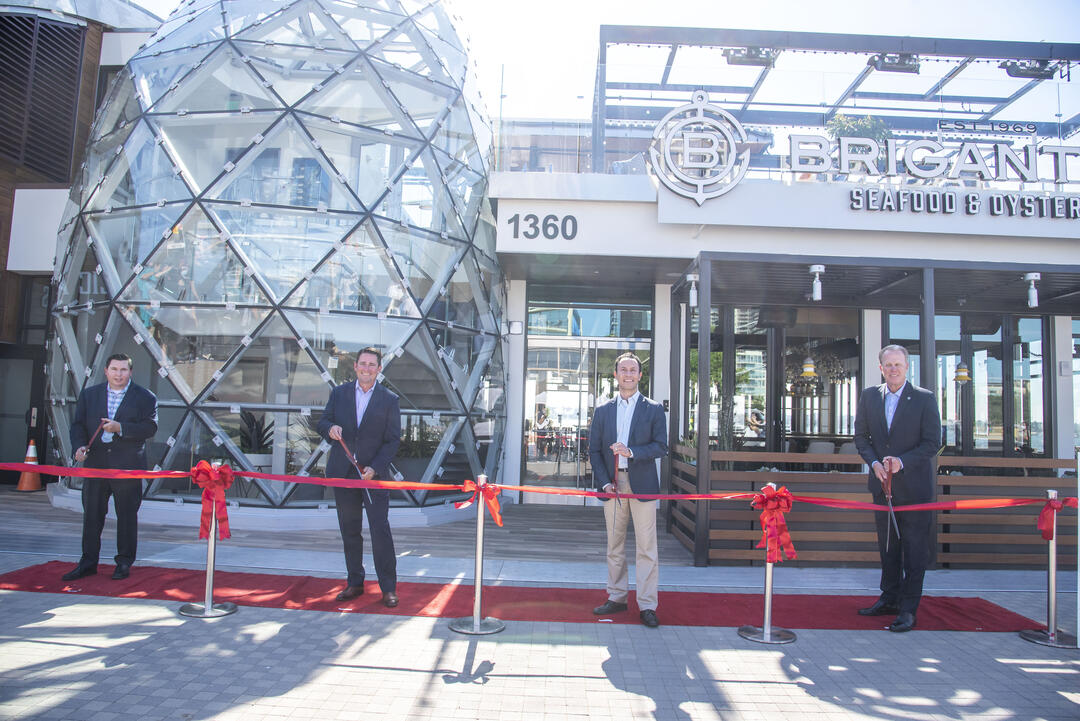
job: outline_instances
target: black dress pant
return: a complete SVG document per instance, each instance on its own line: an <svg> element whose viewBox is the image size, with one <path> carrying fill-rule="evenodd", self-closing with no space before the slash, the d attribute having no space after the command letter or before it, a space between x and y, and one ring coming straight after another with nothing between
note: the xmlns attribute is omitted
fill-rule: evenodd
<svg viewBox="0 0 1080 721"><path fill-rule="evenodd" d="M365 489L355 489L335 487L334 492L340 531L343 543L347 572L347 585L358 586L363 584L365 577L363 562L363 509L367 508L367 513L375 570L382 592L396 592L396 555L388 517L390 492L385 490Z"/></svg>
<svg viewBox="0 0 1080 721"><path fill-rule="evenodd" d="M81 565L96 565L99 558L102 532L108 508L109 496L113 497L117 520L117 552L114 558L116 563L133 564L136 557L138 529L137 519L142 497L142 481L138 479L119 479L85 478L83 482L82 499L84 509Z"/></svg>
<svg viewBox="0 0 1080 721"><path fill-rule="evenodd" d="M930 546L933 518L933 511L904 511L895 513L901 536L898 540L887 511L875 511L875 518L881 564L880 598L898 606L900 612L916 613L921 598L925 573L931 559ZM874 494L874 502L885 506L885 497ZM887 551L884 544L887 535L889 539Z"/></svg>

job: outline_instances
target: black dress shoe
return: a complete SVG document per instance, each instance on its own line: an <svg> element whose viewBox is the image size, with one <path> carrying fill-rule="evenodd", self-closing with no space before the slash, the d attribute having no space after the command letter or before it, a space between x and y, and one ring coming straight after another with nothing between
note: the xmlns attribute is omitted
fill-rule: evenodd
<svg viewBox="0 0 1080 721"><path fill-rule="evenodd" d="M658 618L654 610L650 609L640 611L640 619L642 624L650 628L657 628L660 624Z"/></svg>
<svg viewBox="0 0 1080 721"><path fill-rule="evenodd" d="M364 591L363 585L347 585L342 591L337 594L336 599L338 601L347 601L363 595Z"/></svg>
<svg viewBox="0 0 1080 721"><path fill-rule="evenodd" d="M97 564L85 564L79 563L74 569L62 575L62 580L67 581L77 580L86 576L97 574Z"/></svg>
<svg viewBox="0 0 1080 721"><path fill-rule="evenodd" d="M111 577L114 580L120 580L128 578L130 572L131 564L121 563L117 563L115 570Z"/></svg>
<svg viewBox="0 0 1080 721"><path fill-rule="evenodd" d="M596 615L607 615L618 612L626 611L628 607L627 603L623 602L616 602L609 599L599 606L593 608L593 613Z"/></svg>
<svg viewBox="0 0 1080 721"><path fill-rule="evenodd" d="M398 607L399 601L397 594L391 591L382 593L382 601L383 605L389 608Z"/></svg>
<svg viewBox="0 0 1080 721"><path fill-rule="evenodd" d="M899 613L899 608L894 604L879 598L872 606L858 610L858 615L867 616L893 615Z"/></svg>
<svg viewBox="0 0 1080 721"><path fill-rule="evenodd" d="M898 633L912 630L916 624L915 614L908 612L901 612L888 628L889 631Z"/></svg>

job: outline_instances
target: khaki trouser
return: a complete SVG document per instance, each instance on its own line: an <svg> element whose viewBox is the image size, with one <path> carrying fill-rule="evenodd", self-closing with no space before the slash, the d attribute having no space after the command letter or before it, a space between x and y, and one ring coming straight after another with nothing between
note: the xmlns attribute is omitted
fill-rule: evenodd
<svg viewBox="0 0 1080 721"><path fill-rule="evenodd" d="M637 602L640 610L656 609L658 592L658 559L656 525L656 500L644 501L625 499L611 499L604 502L607 536L608 596L610 600L621 603L627 602L629 591L629 578L625 547L628 523L632 518L636 543L636 578ZM618 493L632 493L626 472L620 470L617 479Z"/></svg>

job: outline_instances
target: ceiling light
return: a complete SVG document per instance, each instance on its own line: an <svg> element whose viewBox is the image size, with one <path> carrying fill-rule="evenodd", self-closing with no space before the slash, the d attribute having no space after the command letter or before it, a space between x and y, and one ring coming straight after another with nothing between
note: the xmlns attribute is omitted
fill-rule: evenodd
<svg viewBox="0 0 1080 721"><path fill-rule="evenodd" d="M728 48L723 50L723 54L728 64L733 65L768 67L773 67L780 51L766 48L748 47L750 48Z"/></svg>
<svg viewBox="0 0 1080 721"><path fill-rule="evenodd" d="M820 279L820 275L825 272L825 265L811 265L808 272L813 275L810 298L813 301L822 301L822 284Z"/></svg>
<svg viewBox="0 0 1080 721"><path fill-rule="evenodd" d="M886 54L880 53L869 57L867 65L875 68L876 70L884 72L895 72L912 73L917 74L919 71L919 60L917 55L908 53L892 54Z"/></svg>
<svg viewBox="0 0 1080 721"><path fill-rule="evenodd" d="M1038 306L1038 293L1036 285L1036 281L1041 279L1040 273L1036 272L1030 272L1023 275L1023 280L1028 281L1027 302L1028 308L1034 308Z"/></svg>
<svg viewBox="0 0 1080 721"><path fill-rule="evenodd" d="M1056 72L1056 66L1052 66L1049 60L1041 59L1025 59L1023 60L1007 60L1000 63L998 67L1005 70L1007 75L1015 78L1038 79L1052 79Z"/></svg>

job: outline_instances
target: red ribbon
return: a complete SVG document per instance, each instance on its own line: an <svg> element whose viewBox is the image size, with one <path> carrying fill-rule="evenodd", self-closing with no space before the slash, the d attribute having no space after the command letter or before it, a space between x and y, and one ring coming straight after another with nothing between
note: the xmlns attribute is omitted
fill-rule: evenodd
<svg viewBox="0 0 1080 721"><path fill-rule="evenodd" d="M480 485L471 480L465 479L462 485L462 490L473 495L468 500L454 503L456 509L467 508L477 501L478 495L481 495L488 510L497 526L503 526L501 514L501 507L498 499L499 485L485 482Z"/></svg>
<svg viewBox="0 0 1080 721"><path fill-rule="evenodd" d="M770 563L782 562L784 555L789 560L795 560L797 556L783 514L791 510L793 497L785 486L778 488L768 485L763 488L761 493L755 495L752 505L756 509L761 509L760 519L762 527L762 538L755 548L767 548L766 560Z"/></svg>
<svg viewBox="0 0 1080 721"><path fill-rule="evenodd" d="M230 538L225 491L232 485L234 474L230 466L226 464L215 466L202 459L191 471L192 482L203 488L199 538L209 538L212 514L218 519L218 539Z"/></svg>
<svg viewBox="0 0 1080 721"><path fill-rule="evenodd" d="M1047 500L1038 517L1037 526L1041 533L1043 539L1049 541L1054 537L1056 513L1061 511L1066 507L1077 507L1078 503L1078 498L1059 499Z"/></svg>

